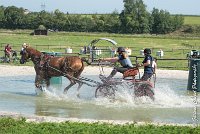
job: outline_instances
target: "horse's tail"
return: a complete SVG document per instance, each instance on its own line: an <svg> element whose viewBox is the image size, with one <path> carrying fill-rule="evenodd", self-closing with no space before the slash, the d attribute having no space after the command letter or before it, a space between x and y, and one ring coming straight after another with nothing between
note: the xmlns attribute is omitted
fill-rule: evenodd
<svg viewBox="0 0 200 134"><path fill-rule="evenodd" d="M81 58L82 62L88 63L86 64L91 65L91 61L90 63L89 60L88 60L84 57Z"/></svg>

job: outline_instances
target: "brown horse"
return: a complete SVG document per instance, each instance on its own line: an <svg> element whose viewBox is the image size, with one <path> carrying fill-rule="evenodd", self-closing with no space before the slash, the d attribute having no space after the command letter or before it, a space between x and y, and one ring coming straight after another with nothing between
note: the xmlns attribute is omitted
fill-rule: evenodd
<svg viewBox="0 0 200 134"><path fill-rule="evenodd" d="M70 83L64 90L64 93L67 93L68 89L77 83L79 84L79 85L77 89L78 92L83 83L78 79L80 76L84 68L84 65L82 59L77 56L56 57L51 57L53 56L46 55L39 51L29 46L26 46L21 54L21 60L19 61L25 61L29 59L30 58L34 64L34 68L36 73L35 81L35 85L37 88L41 88L41 85L44 81L47 87L50 85L50 78L53 77L59 76L63 76L69 79ZM77 95L79 96L79 91Z"/></svg>

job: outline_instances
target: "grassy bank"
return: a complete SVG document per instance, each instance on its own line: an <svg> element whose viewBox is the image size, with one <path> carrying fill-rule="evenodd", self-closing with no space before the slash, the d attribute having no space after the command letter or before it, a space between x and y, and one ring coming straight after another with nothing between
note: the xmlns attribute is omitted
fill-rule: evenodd
<svg viewBox="0 0 200 134"><path fill-rule="evenodd" d="M65 122L61 123L44 123L46 122L41 123L37 123L31 122L32 123L27 123L25 118L18 119L18 120L10 118L0 118L0 133L5 134L57 134L107 134L131 134L135 133L162 134L167 134L171 133L178 134L200 134L200 127L179 126L170 126L166 125L162 126L150 125L141 125L143 126L133 124L121 125L114 125L102 123L95 123L91 124L87 123Z"/></svg>

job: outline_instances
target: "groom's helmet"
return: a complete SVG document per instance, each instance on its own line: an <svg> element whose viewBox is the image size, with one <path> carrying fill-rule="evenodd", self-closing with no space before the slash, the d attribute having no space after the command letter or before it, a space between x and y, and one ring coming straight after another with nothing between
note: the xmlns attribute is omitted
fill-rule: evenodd
<svg viewBox="0 0 200 134"><path fill-rule="evenodd" d="M144 50L144 54L151 54L151 49L147 48L145 49Z"/></svg>

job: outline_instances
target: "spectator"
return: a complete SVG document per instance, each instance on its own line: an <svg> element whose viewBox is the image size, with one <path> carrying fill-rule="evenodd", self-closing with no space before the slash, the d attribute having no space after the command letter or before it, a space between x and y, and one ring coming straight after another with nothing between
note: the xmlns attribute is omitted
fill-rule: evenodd
<svg viewBox="0 0 200 134"><path fill-rule="evenodd" d="M5 51L4 49L5 53L5 58L9 58L7 60L7 62L9 62L11 57L12 57L12 49L10 45L11 44L7 44L5 47Z"/></svg>
<svg viewBox="0 0 200 134"><path fill-rule="evenodd" d="M23 55L24 53L24 49L26 48L27 44L25 43L23 43L22 46L20 53L20 55ZM24 64L26 62L22 57L20 60L20 64Z"/></svg>
<svg viewBox="0 0 200 134"><path fill-rule="evenodd" d="M22 46L20 53L20 55L22 55L24 51L24 47L25 48L27 44L25 43L23 43Z"/></svg>

